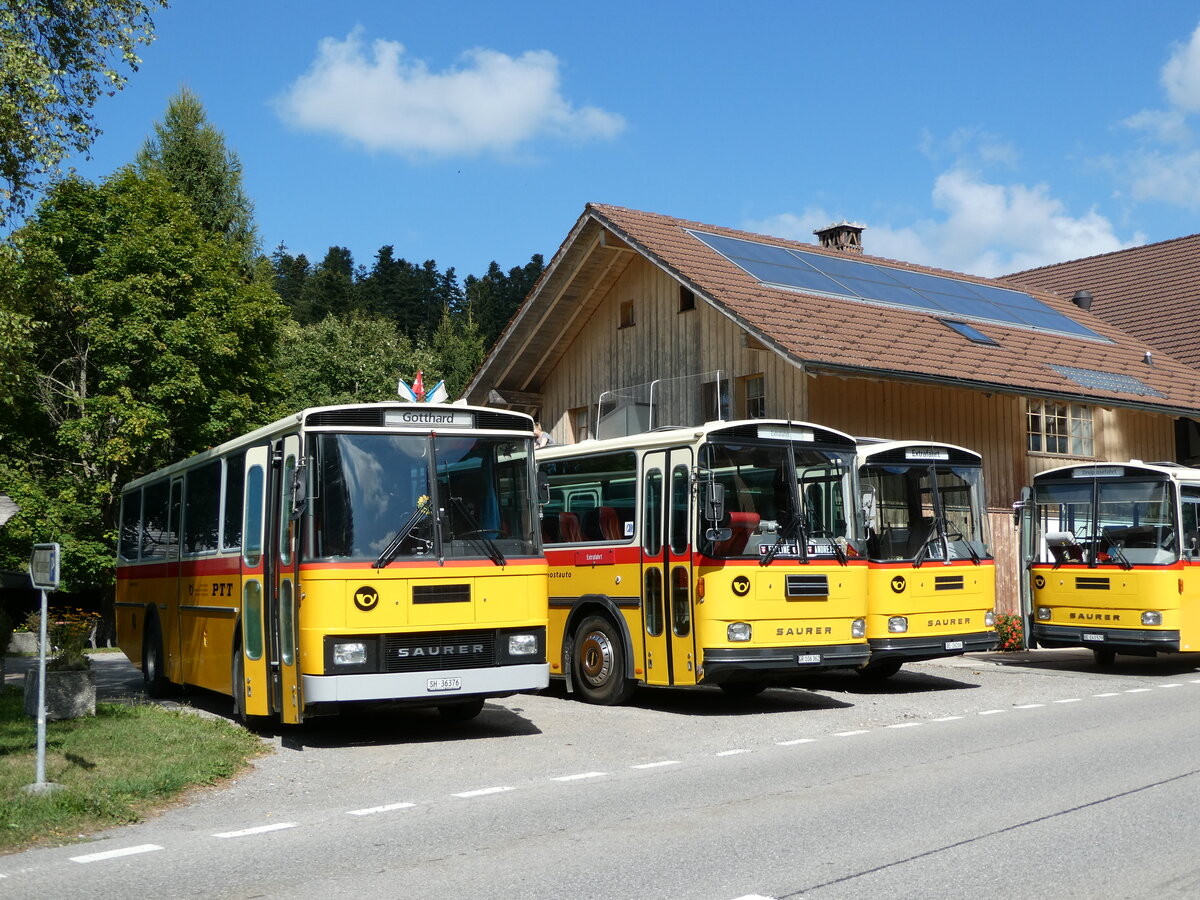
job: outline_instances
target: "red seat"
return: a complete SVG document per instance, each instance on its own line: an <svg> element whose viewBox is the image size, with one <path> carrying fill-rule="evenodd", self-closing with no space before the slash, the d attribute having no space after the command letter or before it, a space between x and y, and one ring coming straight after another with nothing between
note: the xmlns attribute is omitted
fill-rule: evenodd
<svg viewBox="0 0 1200 900"><path fill-rule="evenodd" d="M713 550L714 556L734 556L743 553L750 537L758 527L761 518L757 513L747 512L731 512L729 526L732 533L730 538L715 544Z"/></svg>
<svg viewBox="0 0 1200 900"><path fill-rule="evenodd" d="M602 535L605 540L620 540L623 536L621 533L620 521L614 508L605 506L599 507L599 522Z"/></svg>
<svg viewBox="0 0 1200 900"><path fill-rule="evenodd" d="M559 542L583 542L582 534L578 517L575 513L569 512L563 512L559 514Z"/></svg>

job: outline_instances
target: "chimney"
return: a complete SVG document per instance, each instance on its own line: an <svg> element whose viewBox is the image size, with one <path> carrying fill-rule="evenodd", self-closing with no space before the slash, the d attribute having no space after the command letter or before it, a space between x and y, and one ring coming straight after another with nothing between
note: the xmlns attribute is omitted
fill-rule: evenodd
<svg viewBox="0 0 1200 900"><path fill-rule="evenodd" d="M839 223L835 223L821 229L815 229L813 233L817 236L821 247L848 253L863 254L862 233L866 226L850 223L844 220Z"/></svg>
<svg viewBox="0 0 1200 900"><path fill-rule="evenodd" d="M1092 295L1087 290L1079 290L1071 298L1072 302L1078 307L1085 311L1089 311L1093 301Z"/></svg>

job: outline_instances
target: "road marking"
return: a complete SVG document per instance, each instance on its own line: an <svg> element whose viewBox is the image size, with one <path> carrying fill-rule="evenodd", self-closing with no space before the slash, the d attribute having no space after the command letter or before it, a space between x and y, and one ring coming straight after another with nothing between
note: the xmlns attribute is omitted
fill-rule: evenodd
<svg viewBox="0 0 1200 900"><path fill-rule="evenodd" d="M986 716L1004 713L1007 710L999 709L992 709L978 712L977 715L982 716Z"/></svg>
<svg viewBox="0 0 1200 900"><path fill-rule="evenodd" d="M916 727L922 725L922 722L907 722L903 723L899 723L886 726L886 727L894 729Z"/></svg>
<svg viewBox="0 0 1200 900"><path fill-rule="evenodd" d="M678 765L680 762L676 760L663 760L663 761L641 764L630 766L634 769L649 769L666 766Z"/></svg>
<svg viewBox="0 0 1200 900"><path fill-rule="evenodd" d="M1051 701L1057 704L1064 704L1068 703L1081 702L1081 698L1071 698L1067 699L1062 699Z"/></svg>
<svg viewBox="0 0 1200 900"><path fill-rule="evenodd" d="M416 804L409 802L400 802L396 803L361 809L348 811L348 814L353 815L362 816L402 809L414 807Z"/></svg>
<svg viewBox="0 0 1200 900"><path fill-rule="evenodd" d="M512 786L498 786L487 788L453 794L453 796L461 798L471 798L481 796L494 794L514 790Z"/></svg>
<svg viewBox="0 0 1200 900"><path fill-rule="evenodd" d="M723 751L716 753L716 756L721 757L736 755L752 752L749 748L740 748L738 749L734 749Z"/></svg>
<svg viewBox="0 0 1200 900"><path fill-rule="evenodd" d="M1148 688L1137 688L1133 689L1128 689L1123 692L1127 693L1131 693L1148 692L1152 689Z"/></svg>
<svg viewBox="0 0 1200 900"><path fill-rule="evenodd" d="M846 737L859 735L863 734L868 733L867 730L854 730L852 731L843 732L839 733L835 733L834 736L841 737Z"/></svg>
<svg viewBox="0 0 1200 900"><path fill-rule="evenodd" d="M1170 683L1166 684L1159 685L1159 687L1164 689L1171 688L1181 687L1183 685L1180 683Z"/></svg>
<svg viewBox="0 0 1200 900"><path fill-rule="evenodd" d="M601 777L603 777L608 773L592 771L594 772L588 772L556 777L551 780L563 782Z"/></svg>
<svg viewBox="0 0 1200 900"><path fill-rule="evenodd" d="M1093 695L1093 697L1100 698L1119 696L1119 692L1106 692L1104 693L1100 693Z"/></svg>
<svg viewBox="0 0 1200 900"><path fill-rule="evenodd" d="M930 721L935 722L946 722L950 721L959 720L963 718L963 716L953 715L945 717L937 718Z"/></svg>
<svg viewBox="0 0 1200 900"><path fill-rule="evenodd" d="M802 738L785 741L776 742L776 746L793 746L811 742L813 742L817 739L807 738Z"/></svg>
<svg viewBox="0 0 1200 900"><path fill-rule="evenodd" d="M262 826L236 831L216 833L212 837L223 838L235 838L254 835L288 829L297 827L298 823L277 823L275 824Z"/></svg>
<svg viewBox="0 0 1200 900"><path fill-rule="evenodd" d="M1045 704L1039 703L1031 703L1029 704L1017 705L1013 707L1016 709L1028 709L1039 708L1044 707Z"/></svg>
<svg viewBox="0 0 1200 900"><path fill-rule="evenodd" d="M135 846L69 858L74 862L84 864L165 849L163 847L153 844L145 844Z"/></svg>

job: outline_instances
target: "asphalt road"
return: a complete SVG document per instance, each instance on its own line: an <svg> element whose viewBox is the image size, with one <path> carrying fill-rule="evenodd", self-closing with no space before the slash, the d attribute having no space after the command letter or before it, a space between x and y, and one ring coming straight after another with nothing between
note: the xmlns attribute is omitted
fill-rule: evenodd
<svg viewBox="0 0 1200 900"><path fill-rule="evenodd" d="M136 893L164 897L673 897L732 898L983 897L1193 897L1200 893L1196 807L1200 792L1200 656L1120 661L1112 669L1096 670L1087 652L994 654L913 666L887 682L870 683L849 672L816 677L803 689L769 691L752 701L735 701L714 690L641 689L628 706L598 709L568 699L558 690L495 701L473 722L453 726L427 710L327 719L263 736L276 750L239 779L140 825L108 831L82 843L0 857L0 893L15 897L87 897ZM102 694L136 692L136 672L118 657L98 658ZM182 699L214 715L227 712L228 700L200 694Z"/></svg>

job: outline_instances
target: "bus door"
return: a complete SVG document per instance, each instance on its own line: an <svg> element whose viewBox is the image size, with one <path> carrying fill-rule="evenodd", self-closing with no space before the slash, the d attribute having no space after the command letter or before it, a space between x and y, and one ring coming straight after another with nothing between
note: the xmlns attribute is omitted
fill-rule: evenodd
<svg viewBox="0 0 1200 900"><path fill-rule="evenodd" d="M690 540L692 455L686 447L646 453L643 470L643 554L642 589L644 613L646 681L651 684L695 684L697 663L694 636L694 598Z"/></svg>
<svg viewBox="0 0 1200 900"><path fill-rule="evenodd" d="M157 598L159 622L162 629L163 647L166 655L165 674L172 683L182 683L185 678L185 661L183 641L183 624L180 610L181 595L184 590L181 557L183 540L182 523L182 478L171 479L168 518L168 536L165 590L162 600Z"/></svg>
<svg viewBox="0 0 1200 900"><path fill-rule="evenodd" d="M298 520L292 516L297 506L296 480L301 471L298 467L300 443L298 435L287 435L282 442L282 462L275 494L276 510L273 514L277 538L274 542L273 588L269 614L272 651L272 664L277 667L274 679L276 707L284 724L298 724L302 719L303 704L300 692L297 617L299 587L298 582Z"/></svg>
<svg viewBox="0 0 1200 900"><path fill-rule="evenodd" d="M235 698L243 697L245 715L264 716L270 714L270 687L264 623L264 586L269 568L264 550L264 542L267 534L268 478L270 467L270 446L262 445L249 448L245 455L242 545L242 579L240 625L240 640L235 642L232 691Z"/></svg>

